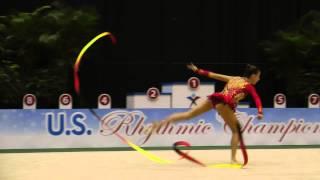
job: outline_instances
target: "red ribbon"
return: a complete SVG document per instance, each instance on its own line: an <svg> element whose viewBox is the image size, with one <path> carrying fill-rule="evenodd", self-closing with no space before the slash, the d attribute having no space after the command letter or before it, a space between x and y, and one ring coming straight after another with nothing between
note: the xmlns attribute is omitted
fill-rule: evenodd
<svg viewBox="0 0 320 180"><path fill-rule="evenodd" d="M181 158L183 158L187 159L192 162L204 167L206 166L205 164L198 160L186 153L181 151L182 150L178 149L178 146L190 147L191 146L189 142L183 141L178 141L173 144L173 148L175 152L181 156ZM239 125L238 123L237 128L239 133L240 139L240 146L243 156L243 161L244 159L243 166L247 165L248 161L248 155L246 149L246 147L244 143L241 131L240 123Z"/></svg>
<svg viewBox="0 0 320 180"><path fill-rule="evenodd" d="M182 152L179 148L178 150L178 146L190 147L190 144L188 142L184 141L177 141L179 142L175 142L173 146L174 151L178 154L183 158L188 159L188 160L197 164L204 167L207 166L198 160L192 157L186 153Z"/></svg>
<svg viewBox="0 0 320 180"><path fill-rule="evenodd" d="M248 155L246 150L246 146L245 146L241 130L241 127L239 123L237 125L238 132L240 139L240 147L243 155L243 159L244 161L243 166L245 166L248 162Z"/></svg>

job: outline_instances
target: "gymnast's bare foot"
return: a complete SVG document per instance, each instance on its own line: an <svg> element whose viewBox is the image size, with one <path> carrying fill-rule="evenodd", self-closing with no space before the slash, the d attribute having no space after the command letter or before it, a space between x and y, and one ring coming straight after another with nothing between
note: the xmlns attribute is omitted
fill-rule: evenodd
<svg viewBox="0 0 320 180"><path fill-rule="evenodd" d="M232 159L231 162L231 164L240 164L236 159Z"/></svg>

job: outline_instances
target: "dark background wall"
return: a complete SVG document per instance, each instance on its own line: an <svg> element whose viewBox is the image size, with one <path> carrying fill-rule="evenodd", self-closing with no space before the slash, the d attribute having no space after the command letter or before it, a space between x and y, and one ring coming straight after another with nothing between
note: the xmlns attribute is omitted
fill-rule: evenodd
<svg viewBox="0 0 320 180"><path fill-rule="evenodd" d="M143 91L152 86L160 87L162 82L185 81L193 74L185 68L185 64L192 61L201 67L221 73L233 75L240 75L246 63L251 63L260 66L263 70L268 68L265 62L265 58L259 45L261 41L272 38L273 34L280 29L284 29L296 22L298 18L311 10L320 10L320 1L314 0L211 0L188 1L166 0L136 1L128 0L74 0L64 2L75 7L88 6L96 7L102 18L101 30L113 32L118 39L118 44L111 48L99 42L96 51L89 52L86 58L92 59L82 68L81 75L83 83L83 93L90 106L95 106L96 95L104 91L112 95L114 107L125 107L125 93ZM262 97L264 103L267 107L272 105L272 98L275 93L283 91L282 83L274 80L272 74L264 73L261 82L257 87ZM52 2L39 0L25 1L9 0L1 4L1 14L8 14L14 10L29 11L39 6ZM289 101L289 106L304 106L303 102L297 102L293 99ZM218 89L222 88L223 84L218 83ZM209 79L201 78L201 80L209 81Z"/></svg>

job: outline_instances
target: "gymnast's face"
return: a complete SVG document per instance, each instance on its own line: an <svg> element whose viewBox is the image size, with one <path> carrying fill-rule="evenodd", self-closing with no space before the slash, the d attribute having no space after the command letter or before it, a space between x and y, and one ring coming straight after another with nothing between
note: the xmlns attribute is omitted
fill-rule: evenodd
<svg viewBox="0 0 320 180"><path fill-rule="evenodd" d="M260 79L261 72L259 70L257 74L252 74L249 79L250 82L254 85L258 83Z"/></svg>

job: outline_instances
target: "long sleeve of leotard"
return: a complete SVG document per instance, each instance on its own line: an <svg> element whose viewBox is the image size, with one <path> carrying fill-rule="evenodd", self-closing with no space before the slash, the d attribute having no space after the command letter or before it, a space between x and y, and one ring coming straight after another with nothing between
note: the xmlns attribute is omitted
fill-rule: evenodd
<svg viewBox="0 0 320 180"><path fill-rule="evenodd" d="M231 76L220 74L206 70L202 69L198 69L194 72L202 76L204 76L214 79L222 81L227 82L233 77Z"/></svg>
<svg viewBox="0 0 320 180"><path fill-rule="evenodd" d="M252 85L250 84L246 86L246 90L252 97L255 102L256 106L258 110L258 113L260 114L264 113L262 111L262 105L261 100L259 96L256 91L255 87Z"/></svg>
<svg viewBox="0 0 320 180"><path fill-rule="evenodd" d="M202 76L208 76L210 72L210 71L202 69L198 69L194 72Z"/></svg>

